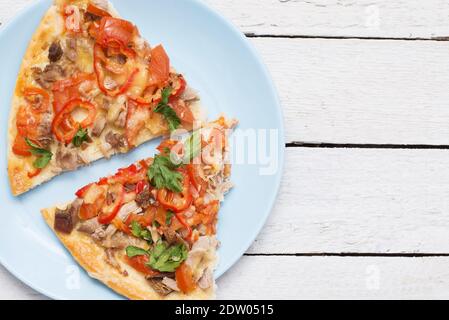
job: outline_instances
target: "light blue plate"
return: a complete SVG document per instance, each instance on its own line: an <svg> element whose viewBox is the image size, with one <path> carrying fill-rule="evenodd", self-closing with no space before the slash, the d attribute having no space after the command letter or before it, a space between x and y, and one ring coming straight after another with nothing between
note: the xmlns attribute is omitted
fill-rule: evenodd
<svg viewBox="0 0 449 320"><path fill-rule="evenodd" d="M142 34L152 44L163 43L171 58L172 64L185 75L191 85L198 90L211 119L222 113L240 120L239 130L259 130L259 151L266 153L270 151L276 154L273 172L269 175L261 175L259 171L267 166L260 155L257 159L258 165L247 160L245 164L234 164L233 177L236 187L228 196L220 212L219 237L222 244L220 251L220 263L216 272L217 278L230 268L250 246L260 231L273 206L279 186L282 173L284 149L282 114L276 92L265 67L247 39L234 27L198 0L114 0L113 4L125 19L131 20L139 27ZM1 175L0 204L1 225L0 240L0 262L19 279L49 297L61 299L115 299L121 297L100 283L90 278L75 262L46 225L40 215L40 209L73 199L76 189L91 181L114 172L117 168L125 166L136 160L153 155L158 141L154 141L139 148L127 156L118 156L108 161L103 160L79 171L65 174L23 196L15 198L10 193L6 172L7 165L5 151L0 158ZM29 40L51 1L38 1L26 9L0 31L0 77L1 125L0 150L6 150L6 136L10 102L20 64ZM274 141L270 144L263 130L275 129Z"/></svg>

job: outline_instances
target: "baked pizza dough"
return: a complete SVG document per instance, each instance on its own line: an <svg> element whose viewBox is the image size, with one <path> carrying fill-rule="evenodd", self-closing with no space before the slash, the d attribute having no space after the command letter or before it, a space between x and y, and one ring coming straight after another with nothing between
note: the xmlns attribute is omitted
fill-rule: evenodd
<svg viewBox="0 0 449 320"><path fill-rule="evenodd" d="M215 297L215 285L213 274L217 261L217 249L219 245L216 235L219 210L224 197L233 186L230 180L231 168L227 161L229 151L228 136L237 121L221 119L206 125L182 141L164 140L158 148L160 152L153 158L143 159L126 168L119 169L116 174L101 179L77 190L75 201L59 206L42 210L43 218L76 260L89 274L120 294L131 299L210 299ZM177 163L173 162L173 156L180 154L190 160Z"/></svg>
<svg viewBox="0 0 449 320"><path fill-rule="evenodd" d="M172 116L180 122L177 127L191 129L194 122L201 122L204 117L199 104L199 99L195 92L187 86L183 77L167 64L168 59L162 46L151 47L140 35L132 23L118 18L118 14L107 1L91 0L57 0L47 11L31 40L22 62L12 100L8 132L8 172L12 193L19 195L65 171L70 171L104 157L109 157L117 153L125 153L145 142L170 132L168 116ZM122 31L131 28L127 45L119 45L124 38L114 38L113 27ZM169 90L169 101L163 101L164 90ZM80 139L75 146L74 138L78 135Z"/></svg>

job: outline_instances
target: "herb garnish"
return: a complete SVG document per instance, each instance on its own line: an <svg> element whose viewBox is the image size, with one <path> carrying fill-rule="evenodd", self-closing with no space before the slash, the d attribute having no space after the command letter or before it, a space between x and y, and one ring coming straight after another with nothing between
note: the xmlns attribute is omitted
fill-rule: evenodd
<svg viewBox="0 0 449 320"><path fill-rule="evenodd" d="M25 140L28 146L30 146L30 152L38 158L34 161L33 166L38 169L42 169L46 167L52 159L53 153L48 150L41 148L32 142L27 138L25 138Z"/></svg>
<svg viewBox="0 0 449 320"><path fill-rule="evenodd" d="M166 226L170 226L172 222L172 219L174 215L174 212L170 210L169 209L166 213L166 218L165 222Z"/></svg>
<svg viewBox="0 0 449 320"><path fill-rule="evenodd" d="M151 233L148 229L144 228L142 228L140 224L136 221L133 221L131 224L131 230L132 234L136 237L141 238L151 243L152 243L152 238Z"/></svg>
<svg viewBox="0 0 449 320"><path fill-rule="evenodd" d="M72 142L75 147L80 147L83 143L84 142L88 140L88 133L87 129L84 129L80 127L75 136L73 137Z"/></svg>
<svg viewBox="0 0 449 320"><path fill-rule="evenodd" d="M149 168L147 173L148 177L152 184L156 189L161 189L166 188L173 192L179 193L183 190L182 185L183 175L179 172L175 170L180 166L173 164L169 156L156 155L154 159L153 163Z"/></svg>
<svg viewBox="0 0 449 320"><path fill-rule="evenodd" d="M162 114L166 120L167 120L170 131L174 131L175 130L180 126L181 122L181 121L174 110L168 105L170 96L172 91L172 87L167 87L162 90L161 96L161 100L155 109L154 112Z"/></svg>
<svg viewBox="0 0 449 320"><path fill-rule="evenodd" d="M126 253L129 258L131 258L137 256L144 255L148 255L148 252L143 249L136 247L132 246L128 246L126 249Z"/></svg>
<svg viewBox="0 0 449 320"><path fill-rule="evenodd" d="M149 257L149 261L145 264L149 267L155 270L162 272L174 272L187 258L188 250L185 244L181 243L175 245L169 246L165 241L159 240L154 246L154 247L147 251L138 247L130 246L126 247L126 253L129 258L137 256L145 255Z"/></svg>

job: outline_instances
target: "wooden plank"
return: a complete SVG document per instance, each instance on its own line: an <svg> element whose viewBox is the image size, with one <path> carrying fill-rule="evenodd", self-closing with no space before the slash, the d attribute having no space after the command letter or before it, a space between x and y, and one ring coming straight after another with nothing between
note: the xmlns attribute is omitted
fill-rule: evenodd
<svg viewBox="0 0 449 320"><path fill-rule="evenodd" d="M448 290L449 286L449 258L445 257L419 258L373 258L362 257L358 258L346 257L270 257L244 257L227 273L219 279L217 297L221 299L265 299L269 300L280 299L391 299L395 298L408 299L445 299L449 298ZM0 293L0 299L43 299L47 298L15 279L0 266L0 281L2 289Z"/></svg>
<svg viewBox="0 0 449 320"><path fill-rule="evenodd" d="M445 150L389 150L367 149L318 149L288 148L286 152L285 172L280 193L275 207L265 227L249 251L251 253L337 253L346 252L369 253L449 253L449 153Z"/></svg>
<svg viewBox="0 0 449 320"><path fill-rule="evenodd" d="M449 144L449 42L409 41L392 41L300 39L259 39L252 39L272 74L280 94L284 111L287 141L299 140L316 142L353 143L441 144Z"/></svg>
<svg viewBox="0 0 449 320"><path fill-rule="evenodd" d="M355 1L327 0L232 0L205 0L240 28L243 32L258 35L319 36L324 37L354 37L425 38L444 37L449 35L449 21L447 14L449 7L449 2L442 0L359 0Z"/></svg>
<svg viewBox="0 0 449 320"><path fill-rule="evenodd" d="M227 299L265 299L269 300L282 299L419 299L439 299L448 298L449 279L448 258L374 258L322 257L244 257L239 263L219 280L218 298Z"/></svg>
<svg viewBox="0 0 449 320"><path fill-rule="evenodd" d="M449 144L449 107L449 65L448 61L449 42L415 41L390 41L307 39L272 39L258 38L253 41L273 75L282 100L287 130L286 139L289 143L296 140L313 142L356 143L435 144ZM21 0L7 10L25 3Z"/></svg>
<svg viewBox="0 0 449 320"><path fill-rule="evenodd" d="M429 38L449 36L449 20L446 13L449 9L449 2L442 0L398 0L394 1L386 0L360 0L356 1L326 0L213 0L202 0L207 4L221 13L236 25L243 32L258 35L274 35L326 37L350 37ZM19 10L29 3L36 0L0 0L0 19L2 23L7 22Z"/></svg>

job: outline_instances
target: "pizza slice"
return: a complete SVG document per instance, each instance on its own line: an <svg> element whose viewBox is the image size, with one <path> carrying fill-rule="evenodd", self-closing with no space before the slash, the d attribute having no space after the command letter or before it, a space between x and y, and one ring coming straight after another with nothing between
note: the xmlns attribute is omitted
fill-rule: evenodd
<svg viewBox="0 0 449 320"><path fill-rule="evenodd" d="M56 0L46 14L31 41L24 57L13 96L8 135L8 172L13 195L19 195L65 171L70 171L101 158L110 156L116 153L123 153L151 139L181 128L191 129L194 122L202 119L198 96L187 84L185 78L170 67L169 58L162 45L152 47L141 37L137 28L133 23L119 18L109 2L96 0Z"/></svg>
<svg viewBox="0 0 449 320"><path fill-rule="evenodd" d="M207 124L184 139L163 141L157 149L161 152L153 158L145 159L119 171L115 174L88 185L76 192L77 199L63 206L42 210L44 218L76 260L92 277L98 279L120 294L132 299L205 299L214 297L213 271L216 263L216 250L218 243L216 236L216 227L219 209L225 195L232 187L230 180L231 166L228 162L228 136L237 121L220 118L215 122Z"/></svg>

